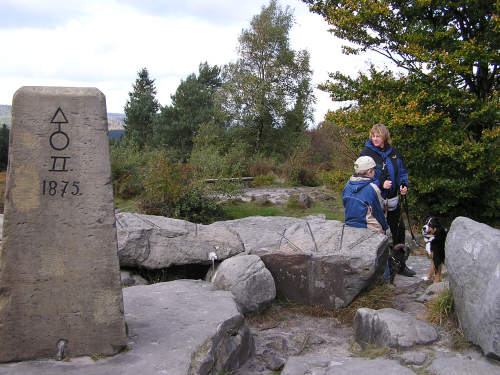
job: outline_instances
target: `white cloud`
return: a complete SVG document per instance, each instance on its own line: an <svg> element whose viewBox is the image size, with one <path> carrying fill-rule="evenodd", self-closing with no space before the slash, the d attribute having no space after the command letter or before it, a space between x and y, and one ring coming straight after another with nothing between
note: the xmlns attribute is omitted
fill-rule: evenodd
<svg viewBox="0 0 500 375"><path fill-rule="evenodd" d="M237 40L242 28L249 28L249 22L268 1L262 0L238 2L227 0L191 0L182 2L172 1L161 2L150 0L94 0L73 2L65 0L40 1L34 0L1 0L0 12L7 11L14 17L8 25L0 25L0 39L2 43L0 54L0 104L10 104L14 93L21 86L42 85L65 86L91 86L99 88L106 96L108 112L122 112L130 91L140 69L145 66L156 81L159 102L163 105L168 104L180 81L190 74L198 71L199 64L206 61L211 65L223 65L236 59ZM288 5L293 9L297 23L291 33L291 44L294 49L306 49L310 52L314 86L328 79L328 73L338 70L351 74L366 68L365 57L348 57L341 54L341 43L327 32L328 26L320 16L311 13L303 2L296 0L282 0L279 4ZM317 90L316 122L320 122L328 109L334 106L327 94Z"/></svg>

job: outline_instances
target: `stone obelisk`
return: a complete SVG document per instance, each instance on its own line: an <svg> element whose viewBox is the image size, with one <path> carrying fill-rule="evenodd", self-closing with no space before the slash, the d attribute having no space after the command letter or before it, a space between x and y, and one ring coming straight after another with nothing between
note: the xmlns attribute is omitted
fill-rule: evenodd
<svg viewBox="0 0 500 375"><path fill-rule="evenodd" d="M55 358L59 349L72 357L93 354L111 355L116 353L126 345L126 336L119 268L107 128L106 104L104 95L94 88L36 87L23 87L14 94L9 148L9 162L6 186L2 249L0 255L0 362L43 358Z"/></svg>

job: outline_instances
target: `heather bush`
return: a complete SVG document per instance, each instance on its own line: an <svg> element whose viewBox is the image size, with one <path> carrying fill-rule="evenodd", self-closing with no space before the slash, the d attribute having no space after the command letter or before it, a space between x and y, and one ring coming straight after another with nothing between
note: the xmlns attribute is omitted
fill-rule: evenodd
<svg viewBox="0 0 500 375"><path fill-rule="evenodd" d="M124 199L129 199L143 193L144 189L142 182L142 174L147 161L143 153L136 147L132 145L127 145L122 142L117 144L113 144L110 149L111 163L111 169L114 195Z"/></svg>
<svg viewBox="0 0 500 375"><path fill-rule="evenodd" d="M139 205L140 210L145 214L158 215L186 220L193 222L206 224L216 220L224 218L224 212L218 203L215 196L205 189L201 182L193 180L193 174L194 168L190 165L186 164L174 163L167 157L165 152L159 151L154 151L154 157L149 157L149 162L144 174L144 182L145 190Z"/></svg>

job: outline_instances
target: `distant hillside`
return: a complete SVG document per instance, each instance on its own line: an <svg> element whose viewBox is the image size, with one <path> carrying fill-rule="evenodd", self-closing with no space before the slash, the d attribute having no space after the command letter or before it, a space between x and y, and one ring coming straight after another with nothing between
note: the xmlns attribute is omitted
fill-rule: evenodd
<svg viewBox="0 0 500 375"><path fill-rule="evenodd" d="M118 113L108 113L108 130L124 130L124 121L125 115ZM6 124L9 128L11 125L11 105L0 105L0 126Z"/></svg>

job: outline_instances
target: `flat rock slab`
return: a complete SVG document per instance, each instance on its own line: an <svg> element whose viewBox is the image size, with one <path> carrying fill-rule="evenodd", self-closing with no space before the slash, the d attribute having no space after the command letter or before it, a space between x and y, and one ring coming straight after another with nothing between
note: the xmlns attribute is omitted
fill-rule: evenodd
<svg viewBox="0 0 500 375"><path fill-rule="evenodd" d="M394 309L388 308L377 310L366 308L360 308L356 313L354 320L353 327L356 341L362 345L367 344L373 344L382 347L409 348L418 344L430 344L438 339L438 334L434 327L429 323L415 319L410 315Z"/></svg>
<svg viewBox="0 0 500 375"><path fill-rule="evenodd" d="M476 355L466 356L458 355L453 357L443 356L435 359L426 370L431 373L437 375L496 375L500 374L500 362L489 360L484 357L480 357Z"/></svg>
<svg viewBox="0 0 500 375"><path fill-rule="evenodd" d="M394 361L383 359L377 359L373 360L369 359L353 358L334 358L322 356L303 356L299 357L289 357L283 370L280 375L299 375L310 374L333 375L346 375L359 374L382 375L394 374L403 375L414 375L415 373L409 369L400 365Z"/></svg>
<svg viewBox="0 0 500 375"><path fill-rule="evenodd" d="M154 285L130 287L123 289L126 321L128 326L129 350L118 355L94 361L88 357L77 358L59 362L52 360L23 362L0 365L0 375L25 375L29 374L44 375L108 375L112 374L129 375L164 375L207 374L209 369L213 367L215 372L229 371L231 367L238 367L253 353L254 345L243 317L239 312L230 292L215 290L210 283L192 280L178 280Z"/></svg>
<svg viewBox="0 0 500 375"><path fill-rule="evenodd" d="M240 199L247 202L256 201L262 202L267 200L269 203L276 204L286 204L291 195L299 196L301 194L306 194L314 200L317 201L323 201L333 199L329 194L325 193L320 189L312 187L292 187L290 188L246 188L240 198Z"/></svg>

